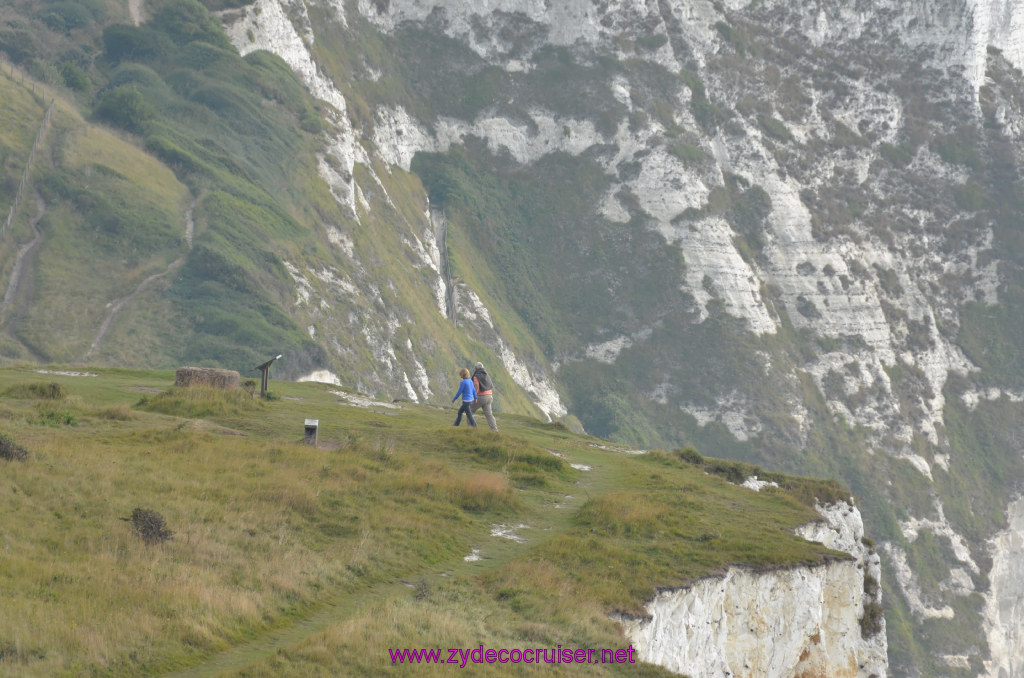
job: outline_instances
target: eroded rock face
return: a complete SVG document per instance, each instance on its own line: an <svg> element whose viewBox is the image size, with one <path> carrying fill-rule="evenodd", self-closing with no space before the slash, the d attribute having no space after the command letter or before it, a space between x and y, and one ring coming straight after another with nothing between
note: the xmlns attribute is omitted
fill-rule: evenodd
<svg viewBox="0 0 1024 678"><path fill-rule="evenodd" d="M815 566L757 573L735 567L723 577L703 579L687 589L659 593L647 606L650 619L622 621L625 631L641 659L693 677L789 678L795 676L816 676L836 678L882 677L887 674L885 619L878 619L879 627L870 631L872 616L878 617L880 563L877 555L862 543L863 529L859 511L849 504L842 503L819 509L825 520L797 531L805 537L851 553L852 559Z"/></svg>
<svg viewBox="0 0 1024 678"><path fill-rule="evenodd" d="M358 12L384 32L411 25L429 25L470 47L480 58L513 74L529 68L529 55L544 44L570 47L585 59L610 53L621 59L642 59L676 74L694 68L717 105L743 107L743 97L756 96L776 110L777 127L738 118L698 142L701 150L714 158L714 165L689 163L672 152L666 120L602 131L586 118L561 115L537 105L526 110L528 121L488 109L472 120L415 121L402 109L380 109L374 142L390 162L407 168L416 150L443 151L472 137L483 139L494 153L507 153L524 166L555 152L578 156L598 148L612 149L598 157L613 182L600 213L613 222L632 216L616 197L625 189L668 244L681 247L686 261L684 291L695 299L704 318L710 301L723 303L727 313L744 319L754 334L773 334L781 330L780 305L793 325L847 346L822 351L806 369L826 395L831 409L854 424L869 427L886 446L908 446L917 434L938 445L947 375L968 373L974 368L950 338L958 323L955 306L968 298L996 299L996 266L978 260L992 251L992 232L982 229L952 256L933 253L950 218L945 209L895 204L883 220L902 219L908 227L881 237L873 217L853 218L840 237L822 237L810 195L838 190L865 191L884 201L880 178L871 176L882 145L896 143L906 122L905 102L892 92L885 73L839 76L842 91L817 88L811 73L793 75L790 83L811 100L796 105L771 89L762 71L741 89L713 63L732 48L726 24L740 17L776 34L800 33L806 41L841 61L845 49L862 53L873 45L898 45L899 56L925 64L944 77L949 96L968 112L975 109L990 45L1006 45L1011 63L1020 49L1012 30L1023 12L1016 4L959 0L919 5L880 0L861 6L815 1L801 4L730 2L551 3L523 0L484 3L395 1L384 3L362 1ZM728 174L763 192L768 206L757 258L741 248L742 227L715 214L693 218ZM963 173L926 150L911 162L911 172L956 184ZM912 406L895 394L888 372L902 364L922 375ZM622 106L624 115L645 112L632 101L637 84L618 74L608 84L608 95ZM679 84L673 124L695 130L702 126L689 110L695 89ZM874 140L860 148L810 150L835 141L841 126ZM781 161L777 149L782 136L810 153L800 170ZM936 294L928 281L947 274L960 279L955 297ZM652 36L664 36L659 46L642 53L622 46ZM635 162L639 172L623 170ZM698 408L683 409L700 418Z"/></svg>
<svg viewBox="0 0 1024 678"><path fill-rule="evenodd" d="M1024 499L1018 499L1011 504L1008 510L1008 528L994 537L990 542L993 565L988 577L992 583L990 592L986 599L986 631L992 652L992 660L985 662L986 675L992 678L1002 678L1020 676L1024 671L1024 590Z"/></svg>
<svg viewBox="0 0 1024 678"><path fill-rule="evenodd" d="M856 646L860 640L860 626L852 613L864 581L854 562L844 562L797 570L759 574L733 569L723 579L703 580L687 590L661 594L647 607L654 620L641 626L625 621L626 631L641 659L696 678L730 675L741 677L787 677L801 675L847 678L872 675L859 669Z"/></svg>
<svg viewBox="0 0 1024 678"><path fill-rule="evenodd" d="M260 0L232 18L231 35L240 52L266 48L280 54L324 103L331 123L319 171L336 199L361 223L374 211L403 210L403 240L442 318L454 297L459 329L487 348L543 415L554 418L591 396L592 383L611 383L634 396L626 416L659 408L666 449L689 423L712 439L719 428L773 464L792 454L799 473L801 455L850 455L827 448L832 441L849 438L875 474L853 473L878 505L864 508L892 533L880 534L893 596L913 623L949 623L967 631L982 627L981 616L959 600L983 592L986 540L1005 525L979 525L975 516L1001 513L1013 490L992 487L997 510L945 492L957 475L978 473L976 432L990 408L1020 407L1024 385L982 362L991 347L967 346L965 307L1002 304L1019 267L1004 237L1018 178L1024 173L1024 102L1017 69L1024 67L1024 4L1021 0L715 1L377 0ZM417 153L446 153L472 144L481 146L511 172L527 172L555 156L599 171L608 184L580 222L603 227L613 241L638 224L667 249L678 248L681 266L646 283L674 291L651 320L622 322L614 312L635 302L615 295L637 281L607 284L607 314L584 326L573 345L538 348L498 321L507 310L471 283L444 279L442 233L425 198L388 176L410 170ZM311 336L341 360L362 353L375 357L357 385L368 392L391 391L422 402L445 390L444 377L431 369L430 341L421 341L406 311L377 301L388 282L374 278L372 259L345 225L325 225L328 242L346 264L343 271L294 263L298 311ZM361 55L351 55L352 71L333 71L314 57L319 36L357 27L387 36L430 35L458 47L458 65L444 70L447 79L472 78L486 69L507 81L516 98L495 95L462 116L437 101L391 100L377 92L360 120L348 96L364 83L404 77ZM988 641L951 630L963 647L929 649L948 667L1011 667L1021 633L1011 576L991 576ZM571 106L539 89L544 52L554 50L589 80ZM1015 437L1004 431L991 437L1007 467L996 474L1010 479L1021 465ZM936 550L949 562L924 582L914 565ZM616 276L587 260L587 271L567 270L566 278L589 274L598 286ZM699 345L678 339L713 325L731 328ZM573 383L563 375L579 364L609 379ZM574 412L591 431L610 415L603 401L590 415ZM549 293L566 316L575 310L554 287ZM1009 530L997 539L995 553L1010 553ZM654 361L658 371L621 382ZM401 205L414 193L419 212ZM571 248L584 233L566 235ZM899 667L910 676L922 667Z"/></svg>

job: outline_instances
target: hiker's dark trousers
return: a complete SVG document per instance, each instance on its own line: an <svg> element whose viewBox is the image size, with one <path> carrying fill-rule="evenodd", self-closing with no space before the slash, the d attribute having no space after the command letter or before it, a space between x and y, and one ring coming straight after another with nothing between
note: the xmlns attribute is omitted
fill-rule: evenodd
<svg viewBox="0 0 1024 678"><path fill-rule="evenodd" d="M463 401L454 423L454 426L459 426L464 413L466 415L468 423L471 427L476 427L476 423L471 408L472 402Z"/></svg>

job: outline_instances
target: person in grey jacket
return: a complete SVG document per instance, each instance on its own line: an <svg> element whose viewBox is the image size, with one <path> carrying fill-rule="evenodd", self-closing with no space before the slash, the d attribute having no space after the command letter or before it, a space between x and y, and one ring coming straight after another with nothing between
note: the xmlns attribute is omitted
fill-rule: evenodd
<svg viewBox="0 0 1024 678"><path fill-rule="evenodd" d="M493 384L489 376L481 362L476 362L475 369L472 377L476 390L477 398L473 403L471 408L473 413L482 408L490 429L495 432L499 432L492 412L493 396Z"/></svg>

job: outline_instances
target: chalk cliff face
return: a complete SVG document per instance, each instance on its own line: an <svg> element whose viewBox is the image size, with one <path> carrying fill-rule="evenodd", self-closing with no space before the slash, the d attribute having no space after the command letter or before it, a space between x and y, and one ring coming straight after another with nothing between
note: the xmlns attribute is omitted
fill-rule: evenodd
<svg viewBox="0 0 1024 678"><path fill-rule="evenodd" d="M995 536L991 542L993 563L989 576L992 582L991 591L987 597L986 631L993 658L985 663L985 675L994 678L1021 675L1024 670L1024 590L1024 500L1017 500L1009 508L1009 527Z"/></svg>
<svg viewBox="0 0 1024 678"><path fill-rule="evenodd" d="M857 495L886 563L880 581L889 594L891 672L896 675L1020 675L1021 595L1012 574L1022 456L1024 408L1024 284L1019 181L1024 167L1024 2L1013 0L718 1L368 0L261 0L222 16L240 52L265 49L281 55L324 103L332 128L325 138L320 174L355 221L368 222L378 210L402 211L405 243L429 282L437 309L489 351L542 413L555 419L571 412L592 432L644 447L696 444L708 455L728 455L796 472L840 476ZM356 326L375 357L372 375L355 375L361 388L429 401L445 387L427 367L430 354L402 314L376 303L382 287L357 239L342 225L326 225L330 245L352 262L345 275L304 262L290 262L304 324L346 370L346 339ZM342 315L329 300L363 300Z"/></svg>
<svg viewBox="0 0 1024 678"><path fill-rule="evenodd" d="M627 635L642 659L695 678L721 676L770 678L800 676L827 676L831 678L882 677L887 674L886 645L884 619L877 628L869 629L873 605L879 605L880 558L862 543L863 529L859 511L849 504L839 504L819 509L826 521L805 527L801 532L805 537L851 553L852 559L811 567L760 573L733 568L722 577L702 580L687 589L663 592L647 605L649 619L622 621Z"/></svg>

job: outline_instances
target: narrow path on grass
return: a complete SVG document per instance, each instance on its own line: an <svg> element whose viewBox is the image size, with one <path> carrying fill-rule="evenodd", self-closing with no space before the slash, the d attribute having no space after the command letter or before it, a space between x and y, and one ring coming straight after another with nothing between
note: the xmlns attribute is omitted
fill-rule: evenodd
<svg viewBox="0 0 1024 678"><path fill-rule="evenodd" d="M163 678L209 678L237 671L272 656L280 650L296 646L333 625L353 618L362 610L396 596L410 595L409 580L439 577L450 578L478 574L483 569L493 569L516 558L526 550L560 533L556 525L569 525L569 519L586 498L587 489L595 485L595 471L600 475L599 466L587 466L586 475L578 482L575 496L568 496L523 518L549 518L550 526L533 525L517 539L497 535L492 531L486 553L483 558L469 560L465 557L451 560L444 566L431 566L418 573L407 573L405 581L380 583L358 592L330 597L312 613L284 627L267 632L252 640L215 655L190 668L166 674ZM473 556L480 550L473 548Z"/></svg>
<svg viewBox="0 0 1024 678"><path fill-rule="evenodd" d="M132 300L154 281L161 278L178 269L184 262L187 255L184 254L168 265L164 271L152 275L143 280L130 294L114 302L107 316L102 323L90 347L83 357L84 361L95 354L114 320L127 303ZM186 220L185 238L188 248L191 250L194 230L193 213L196 203L193 199L185 214Z"/></svg>
<svg viewBox="0 0 1024 678"><path fill-rule="evenodd" d="M297 645L308 638L325 630L335 623L352 617L359 611L408 589L402 584L381 584L361 593L356 593L333 600L314 613L286 627L267 632L253 641L241 644L214 656L191 668L163 675L166 678L208 678L235 671L273 655L280 649Z"/></svg>
<svg viewBox="0 0 1024 678"><path fill-rule="evenodd" d="M11 278L5 291L3 299L0 303L0 313L11 306L20 295L22 302L6 325L6 331L11 338L23 347L38 362L45 362L33 349L17 337L16 330L31 304L34 289L32 275L25 275L30 257L42 241L42 233L38 228L38 224L46 213L46 203L36 191L35 196L36 214L30 222L30 226L34 234L33 240L19 247L12 270Z"/></svg>
<svg viewBox="0 0 1024 678"><path fill-rule="evenodd" d="M38 193L35 193L36 214L29 224L35 236L27 244L19 246L11 275L11 279L5 292L3 300L0 304L0 310L5 309L12 303L21 287L23 277L25 260L34 250L42 240L42 234L38 228L38 224L46 212L46 204Z"/></svg>

